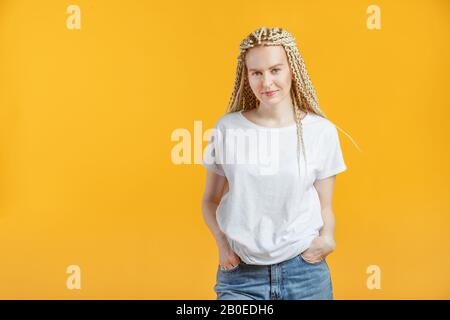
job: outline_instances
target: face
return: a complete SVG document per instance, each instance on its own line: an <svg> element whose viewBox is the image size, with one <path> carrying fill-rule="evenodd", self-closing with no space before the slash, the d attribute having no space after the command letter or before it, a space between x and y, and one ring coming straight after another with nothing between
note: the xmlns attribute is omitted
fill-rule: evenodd
<svg viewBox="0 0 450 320"><path fill-rule="evenodd" d="M292 76L285 50L282 46L258 46L247 51L245 59L247 68L249 84L253 92L261 104L270 105L276 105L283 101L291 100L290 93L292 81Z"/></svg>

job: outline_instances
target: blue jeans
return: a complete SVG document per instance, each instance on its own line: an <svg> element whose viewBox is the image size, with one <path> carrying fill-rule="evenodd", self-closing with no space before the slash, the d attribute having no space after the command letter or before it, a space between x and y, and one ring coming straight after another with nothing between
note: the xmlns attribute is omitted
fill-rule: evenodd
<svg viewBox="0 0 450 320"><path fill-rule="evenodd" d="M322 300L333 300L333 292L329 267L325 259L318 263L313 264L305 261L299 254L293 258L271 265L253 265L247 264L242 261L232 269L222 270L219 264L214 289L217 295L217 300L301 300L305 299Z"/></svg>

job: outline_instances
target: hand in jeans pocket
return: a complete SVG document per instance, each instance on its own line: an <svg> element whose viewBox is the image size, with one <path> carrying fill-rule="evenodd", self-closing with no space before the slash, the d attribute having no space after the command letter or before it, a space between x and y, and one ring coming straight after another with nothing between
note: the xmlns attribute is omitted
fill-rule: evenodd
<svg viewBox="0 0 450 320"><path fill-rule="evenodd" d="M325 259L327 255L334 251L336 246L335 242L333 238L329 236L319 236L314 238L310 245L308 249L307 249L301 253L301 257L307 262L312 263L318 263Z"/></svg>
<svg viewBox="0 0 450 320"><path fill-rule="evenodd" d="M227 245L223 246L219 246L219 265L222 270L233 269L238 266L241 261L240 257Z"/></svg>

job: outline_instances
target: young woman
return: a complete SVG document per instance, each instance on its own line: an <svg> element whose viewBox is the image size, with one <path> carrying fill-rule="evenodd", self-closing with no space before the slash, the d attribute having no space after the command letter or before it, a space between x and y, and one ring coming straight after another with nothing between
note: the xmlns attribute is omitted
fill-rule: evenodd
<svg viewBox="0 0 450 320"><path fill-rule="evenodd" d="M335 220L332 208L332 195L336 174L346 170L335 125L325 117L318 104L318 100L293 36L284 29L263 27L248 35L241 43L233 95L230 100L227 113L217 121L202 163L207 169L206 186L202 201L202 209L205 220L216 240L219 251L219 262L214 289L218 299L288 299L334 299L330 273L325 257L335 249L334 231ZM237 155L248 161L234 161ZM265 154L264 162L260 158L261 154Z"/></svg>

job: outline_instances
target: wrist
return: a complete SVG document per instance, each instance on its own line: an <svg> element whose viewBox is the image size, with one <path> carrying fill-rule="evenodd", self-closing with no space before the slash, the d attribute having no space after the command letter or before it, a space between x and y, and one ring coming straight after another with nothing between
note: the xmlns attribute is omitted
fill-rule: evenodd
<svg viewBox="0 0 450 320"><path fill-rule="evenodd" d="M225 235L222 235L216 238L216 243L219 248L225 248L229 247L229 244L227 239Z"/></svg>
<svg viewBox="0 0 450 320"><path fill-rule="evenodd" d="M333 235L332 234L324 233L325 234L321 234L321 236L332 249L334 250L336 246L336 243Z"/></svg>

